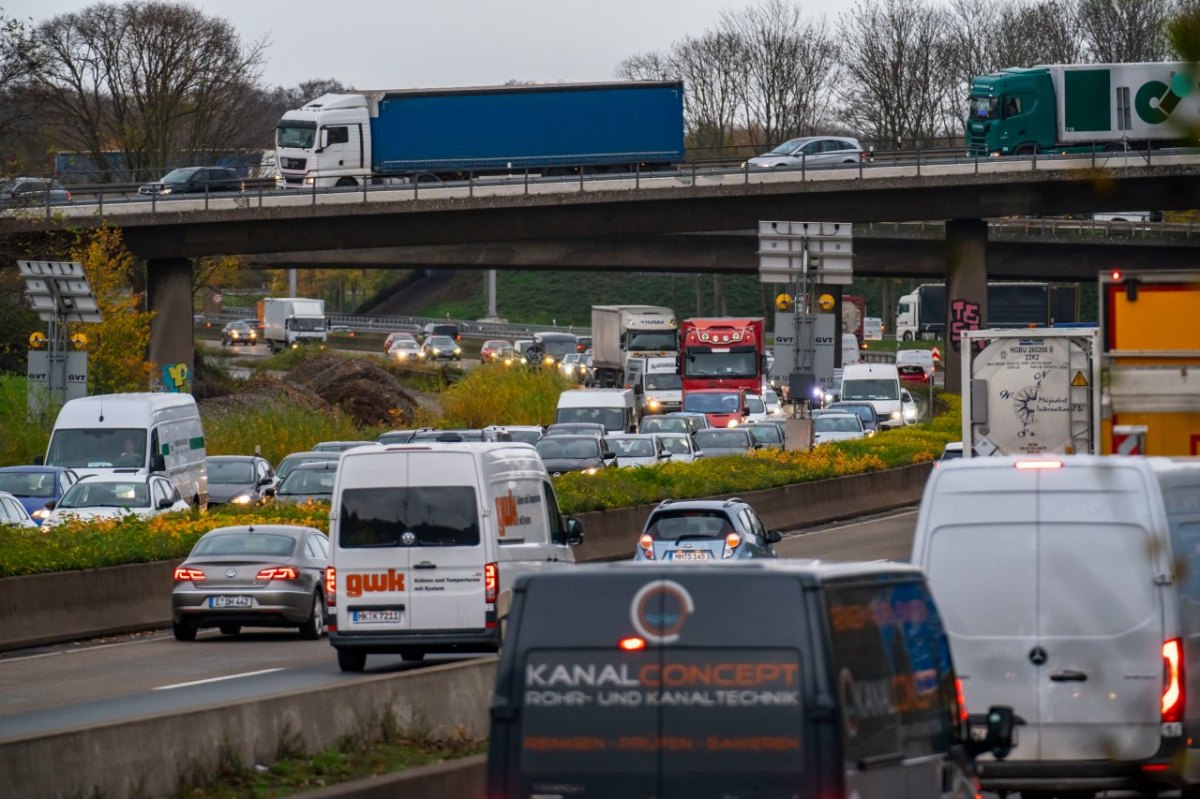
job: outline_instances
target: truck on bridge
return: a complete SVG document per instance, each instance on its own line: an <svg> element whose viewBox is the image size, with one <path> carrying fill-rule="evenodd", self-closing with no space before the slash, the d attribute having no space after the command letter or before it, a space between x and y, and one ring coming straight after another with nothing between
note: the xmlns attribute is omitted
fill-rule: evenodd
<svg viewBox="0 0 1200 799"><path fill-rule="evenodd" d="M1042 327L1079 321L1079 284L1017 283L998 283L988 282L986 318L979 321L982 327L992 329ZM898 340L909 341L924 339L939 339L944 337L948 311L945 284L921 284L911 293L899 298L896 312L895 335Z"/></svg>
<svg viewBox="0 0 1200 799"><path fill-rule="evenodd" d="M626 383L625 375L629 358L658 356L676 358L679 350L678 327L674 312L668 307L644 305L592 306L592 367L596 384L601 387L619 387Z"/></svg>
<svg viewBox="0 0 1200 799"><path fill-rule="evenodd" d="M1079 64L1012 68L974 78L970 87L969 114L965 124L969 155L1030 155L1044 151L1055 152L1122 151L1128 149L1194 142L1200 121L1200 89L1188 63Z"/></svg>
<svg viewBox="0 0 1200 799"><path fill-rule="evenodd" d="M602 83L526 85L357 92L327 94L284 114L276 129L277 160L284 187L360 186L364 183L457 180L479 175L572 174L587 172L651 170L684 160L683 86L681 82L630 81Z"/></svg>

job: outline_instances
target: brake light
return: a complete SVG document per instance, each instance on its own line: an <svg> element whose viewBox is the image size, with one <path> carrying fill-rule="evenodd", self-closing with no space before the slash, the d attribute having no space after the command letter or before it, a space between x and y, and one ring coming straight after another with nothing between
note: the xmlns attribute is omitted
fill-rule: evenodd
<svg viewBox="0 0 1200 799"><path fill-rule="evenodd" d="M1017 469L1041 470L1048 469L1058 469L1063 467L1062 461L1038 460L1040 461L1018 461L1014 464Z"/></svg>
<svg viewBox="0 0 1200 799"><path fill-rule="evenodd" d="M1161 705L1161 721L1166 722L1182 722L1185 703L1184 664L1181 639L1176 638L1165 641L1162 647L1164 688Z"/></svg>
<svg viewBox="0 0 1200 799"><path fill-rule="evenodd" d="M270 567L260 570L256 576L256 580L264 580L268 581L275 580L295 580L299 578L299 573L296 568L289 566L283 567Z"/></svg>
<svg viewBox="0 0 1200 799"><path fill-rule="evenodd" d="M643 638L637 637L627 637L619 640L619 648L625 651L638 651L646 648L646 642Z"/></svg>
<svg viewBox="0 0 1200 799"><path fill-rule="evenodd" d="M206 575L202 570L189 568L182 566L178 566L174 572L174 580L177 582L184 582L188 581L195 582L202 582L206 580Z"/></svg>
<svg viewBox="0 0 1200 799"><path fill-rule="evenodd" d="M336 569L332 566L327 566L325 574L325 592L327 604L332 607L335 604L336 590Z"/></svg>
<svg viewBox="0 0 1200 799"><path fill-rule="evenodd" d="M742 543L742 539L739 533L731 532L727 534L725 539L726 549L723 557L728 558L732 556L736 548Z"/></svg>
<svg viewBox="0 0 1200 799"><path fill-rule="evenodd" d="M966 724L968 720L968 713L961 679L956 678L955 683L956 701L958 705L958 716L961 723Z"/></svg>
<svg viewBox="0 0 1200 799"><path fill-rule="evenodd" d="M654 559L653 538L648 534L642 534L639 540L639 545L641 548L646 559Z"/></svg>
<svg viewBox="0 0 1200 799"><path fill-rule="evenodd" d="M495 563L489 563L485 565L484 575L485 589L485 602L490 603L495 603L497 598L498 588L498 565Z"/></svg>

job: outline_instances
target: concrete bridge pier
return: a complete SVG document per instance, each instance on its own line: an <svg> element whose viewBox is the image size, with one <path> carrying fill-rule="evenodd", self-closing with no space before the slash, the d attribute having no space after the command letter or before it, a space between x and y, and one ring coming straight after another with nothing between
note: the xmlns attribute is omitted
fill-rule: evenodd
<svg viewBox="0 0 1200 799"><path fill-rule="evenodd" d="M172 392L191 392L194 365L193 316L192 292L193 284L193 263L189 258L152 258L147 260L147 306L157 312L152 321L148 360L155 365L150 377L151 389Z"/></svg>
<svg viewBox="0 0 1200 799"><path fill-rule="evenodd" d="M945 370L945 389L960 394L962 385L962 366L961 335L963 331L986 328L987 310L987 253L988 231L987 223L980 219L947 220L945 230L946 254L946 320L945 339L941 348Z"/></svg>

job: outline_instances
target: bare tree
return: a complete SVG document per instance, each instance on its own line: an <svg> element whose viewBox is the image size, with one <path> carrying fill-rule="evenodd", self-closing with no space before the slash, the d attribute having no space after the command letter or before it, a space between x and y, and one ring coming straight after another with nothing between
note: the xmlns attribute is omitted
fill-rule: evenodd
<svg viewBox="0 0 1200 799"><path fill-rule="evenodd" d="M1033 66L1037 64L1068 64L1079 63L1084 60L1083 43L1079 35L1078 10L1071 0L1042 0L1014 7L1010 12L1016 15L1009 25L1017 40L1011 45L1011 50L1019 60L1009 66Z"/></svg>
<svg viewBox="0 0 1200 799"><path fill-rule="evenodd" d="M34 33L38 61L34 73L34 88L48 113L57 123L59 144L88 153L97 167L107 163L106 151L120 150L127 165L138 174L162 172L179 155L202 158L241 147L263 146L261 141L246 139L240 121L258 84L266 42L243 45L232 24L186 4L148 0L113 5L100 3L78 12L56 16L40 24Z"/></svg>
<svg viewBox="0 0 1200 799"><path fill-rule="evenodd" d="M1080 28L1087 42L1087 49L1093 60L1105 63L1160 61L1168 57L1170 49L1167 33L1167 26L1173 10L1171 0L1079 0L1078 13Z"/></svg>
<svg viewBox="0 0 1200 799"><path fill-rule="evenodd" d="M698 37L688 37L672 46L670 60L672 73L679 76L685 83L685 101L691 145L701 149L722 148L731 142L736 116L740 102L740 90L738 62L742 54L739 38L725 31L709 31Z"/></svg>
<svg viewBox="0 0 1200 799"><path fill-rule="evenodd" d="M616 77L627 80L651 80L658 81L679 79L674 70L675 66L668 55L656 51L630 56L621 61L615 71Z"/></svg>
<svg viewBox="0 0 1200 799"><path fill-rule="evenodd" d="M1173 55L1193 63L1193 73L1199 71L1196 65L1200 62L1200 0L1179 0L1175 7L1169 27L1169 38Z"/></svg>
<svg viewBox="0 0 1200 799"><path fill-rule="evenodd" d="M803 21L798 8L782 0L760 0L759 4L734 13L727 12L722 15L722 29L740 38L742 54L739 80L742 85L742 108L747 129L760 135L765 143L774 143L799 134L813 132L823 120L827 107L837 63L837 46L823 19Z"/></svg>
<svg viewBox="0 0 1200 799"><path fill-rule="evenodd" d="M916 140L928 140L962 124L946 103L946 89L956 81L949 44L947 12L924 0L911 4L898 0L860 0L851 12L840 17L843 80L841 90L843 114L866 137L901 146Z"/></svg>

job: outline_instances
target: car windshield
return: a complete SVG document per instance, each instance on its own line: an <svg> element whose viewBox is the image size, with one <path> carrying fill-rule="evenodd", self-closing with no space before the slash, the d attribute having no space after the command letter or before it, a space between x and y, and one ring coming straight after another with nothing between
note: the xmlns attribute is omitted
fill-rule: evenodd
<svg viewBox="0 0 1200 799"><path fill-rule="evenodd" d="M681 389L681 379L678 374L668 373L662 374L647 374L645 377L645 390L650 391L677 391Z"/></svg>
<svg viewBox="0 0 1200 799"><path fill-rule="evenodd" d="M336 469L321 469L295 469L284 479L277 492L280 495L331 495L336 474Z"/></svg>
<svg viewBox="0 0 1200 799"><path fill-rule="evenodd" d="M49 498L54 496L56 483L56 474L51 472L0 472L0 491L7 492L19 497L42 498Z"/></svg>
<svg viewBox="0 0 1200 799"><path fill-rule="evenodd" d="M735 530L724 512L712 510L679 510L656 513L646 531L656 538L666 540L674 540L697 537L705 538L714 537L722 537Z"/></svg>
<svg viewBox="0 0 1200 799"><path fill-rule="evenodd" d="M773 391L764 391L763 397L764 401L767 406L777 406L779 403L778 395Z"/></svg>
<svg viewBox="0 0 1200 799"><path fill-rule="evenodd" d="M606 430L619 431L624 428L624 413L622 409L616 408L558 408L556 422L561 423L595 423L603 425Z"/></svg>
<svg viewBox="0 0 1200 799"><path fill-rule="evenodd" d="M434 348L453 349L457 346L453 338L446 336L431 336L428 342L429 346Z"/></svg>
<svg viewBox="0 0 1200 799"><path fill-rule="evenodd" d="M969 100L969 115L971 119L989 119L996 118L998 114L999 104L997 98L983 97L971 97Z"/></svg>
<svg viewBox="0 0 1200 799"><path fill-rule="evenodd" d="M393 352L398 351L409 351L419 349L419 346L415 340L409 339L395 341L391 348Z"/></svg>
<svg viewBox="0 0 1200 799"><path fill-rule="evenodd" d="M542 437L542 432L535 430L508 430L508 432L514 442L523 443L534 445L538 443Z"/></svg>
<svg viewBox="0 0 1200 799"><path fill-rule="evenodd" d="M640 426L641 432L674 432L685 433L689 432L687 420L682 418L645 418Z"/></svg>
<svg viewBox="0 0 1200 799"><path fill-rule="evenodd" d="M894 400L899 398L899 388L896 380L888 379L855 379L851 380L844 380L841 395L842 399L875 400Z"/></svg>
<svg viewBox="0 0 1200 799"><path fill-rule="evenodd" d="M298 466L305 463L312 463L333 460L337 459L337 453L331 453L329 457L323 457L319 455L290 455L284 458L280 463L276 470L276 476L278 480L282 481Z"/></svg>
<svg viewBox="0 0 1200 799"><path fill-rule="evenodd" d="M790 154L805 143L806 139L791 139L779 145L774 149L765 154L769 155L785 155Z"/></svg>
<svg viewBox="0 0 1200 799"><path fill-rule="evenodd" d="M289 536L246 532L247 533L230 533L206 536L197 543L190 556L222 556L220 555L290 557L295 550L296 540Z"/></svg>
<svg viewBox="0 0 1200 799"><path fill-rule="evenodd" d="M150 507L148 485L143 482L103 482L86 480L75 484L63 496L57 507L62 509L104 507L131 508L141 508Z"/></svg>
<svg viewBox="0 0 1200 799"><path fill-rule="evenodd" d="M277 146L281 148L291 148L308 149L312 147L315 141L316 129L315 124L299 125L293 123L281 122L276 131L277 141Z"/></svg>
<svg viewBox="0 0 1200 799"><path fill-rule="evenodd" d="M547 354L558 356L564 356L568 353L576 352L577 340L574 336L547 336L539 338L539 343Z"/></svg>
<svg viewBox="0 0 1200 799"><path fill-rule="evenodd" d="M647 351L663 351L672 352L677 350L678 346L676 330L658 331L642 330L644 331L629 331L627 335L627 343L626 348L628 352Z"/></svg>
<svg viewBox="0 0 1200 799"><path fill-rule="evenodd" d="M758 414L765 413L766 408L762 399L755 395L747 395L746 400L746 404L751 414Z"/></svg>
<svg viewBox="0 0 1200 799"><path fill-rule="evenodd" d="M173 170L163 177L161 183L185 183L189 181L194 174L198 171L193 168L182 168Z"/></svg>
<svg viewBox="0 0 1200 799"><path fill-rule="evenodd" d="M690 454L691 450L688 445L687 438L683 436L671 436L661 438L665 450L671 454Z"/></svg>
<svg viewBox="0 0 1200 799"><path fill-rule="evenodd" d="M88 468L140 467L146 464L146 429L113 429L59 429L53 433L46 460L47 465L67 467Z"/></svg>
<svg viewBox="0 0 1200 799"><path fill-rule="evenodd" d="M753 377L757 374L757 353L751 352L705 353L691 352L684 359L684 372L686 377L724 377L728 378Z"/></svg>
<svg viewBox="0 0 1200 799"><path fill-rule="evenodd" d="M876 421L876 416L873 407L869 407L864 405L858 406L830 406L840 412L849 413L853 413L859 416L865 426Z"/></svg>
<svg viewBox="0 0 1200 799"><path fill-rule="evenodd" d="M745 432L736 430L709 429L698 431L695 435L697 446L702 449L707 448L734 448L745 449L750 446Z"/></svg>
<svg viewBox="0 0 1200 799"><path fill-rule="evenodd" d="M389 444L399 444L408 443L415 435L417 431L392 431L380 435L377 440L377 443L388 445Z"/></svg>
<svg viewBox="0 0 1200 799"><path fill-rule="evenodd" d="M813 418L813 432L831 432L848 433L861 431L861 423L855 418L846 416L824 415Z"/></svg>
<svg viewBox="0 0 1200 799"><path fill-rule="evenodd" d="M627 439L610 439L610 445L615 454L619 457L656 457L656 452L652 438L629 438Z"/></svg>
<svg viewBox="0 0 1200 799"><path fill-rule="evenodd" d="M544 460L571 459L598 459L600 455L599 440L595 438L578 438L551 437L540 440L535 446L538 453Z"/></svg>
<svg viewBox="0 0 1200 799"><path fill-rule="evenodd" d="M218 461L208 460L207 465L208 483L225 484L248 484L254 481L254 468L253 463L246 461Z"/></svg>
<svg viewBox="0 0 1200 799"><path fill-rule="evenodd" d="M342 548L417 546L425 547L448 546L477 546L480 541L479 519L474 488L467 486L441 486L437 487L395 487L348 489L342 492L338 544Z"/></svg>
<svg viewBox="0 0 1200 799"><path fill-rule="evenodd" d="M783 443L783 438L780 430L775 424L763 424L746 427L754 438L758 443L774 444Z"/></svg>
<svg viewBox="0 0 1200 799"><path fill-rule="evenodd" d="M721 392L717 393L686 393L683 405L685 411L702 413L729 414L737 413L740 407L739 394L735 392Z"/></svg>

